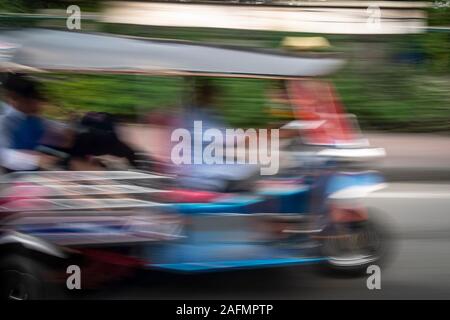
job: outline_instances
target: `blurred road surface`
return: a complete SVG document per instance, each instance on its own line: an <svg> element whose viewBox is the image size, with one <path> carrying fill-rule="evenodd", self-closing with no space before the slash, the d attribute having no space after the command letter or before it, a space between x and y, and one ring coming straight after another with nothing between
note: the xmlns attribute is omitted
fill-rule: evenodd
<svg viewBox="0 0 450 320"><path fill-rule="evenodd" d="M427 184L392 183L388 188L373 194L367 201L368 205L378 208L386 214L387 223L392 228L395 238L394 243L396 248L395 256L387 266L381 269L381 290L368 290L366 286L366 278L353 278L325 276L317 272L311 267L293 267L278 269L243 271L198 275L177 275L153 272L127 285L118 285L107 290L89 295L90 298L123 299L420 299L450 299L450 184L431 183Z"/></svg>

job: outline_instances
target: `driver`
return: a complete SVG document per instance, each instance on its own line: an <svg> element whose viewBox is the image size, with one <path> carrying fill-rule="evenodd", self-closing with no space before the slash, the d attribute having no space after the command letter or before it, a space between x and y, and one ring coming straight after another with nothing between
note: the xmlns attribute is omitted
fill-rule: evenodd
<svg viewBox="0 0 450 320"><path fill-rule="evenodd" d="M194 153L190 165L180 165L178 169L179 183L183 188L220 192L245 191L251 187L259 167L249 164L207 164L203 163L202 159L194 159L199 156ZM216 104L219 90L214 83L207 79L201 80L197 80L194 95L194 105L189 107L189 112L184 115L184 127L191 133L191 137L193 137L192 146L198 144L205 145L210 142L202 136L198 138L194 122L197 121L202 121L202 127L206 130L211 128L219 130L225 135L226 123L222 121L222 117L216 112L217 109ZM195 142L194 139L200 139ZM224 143L223 147L226 147Z"/></svg>

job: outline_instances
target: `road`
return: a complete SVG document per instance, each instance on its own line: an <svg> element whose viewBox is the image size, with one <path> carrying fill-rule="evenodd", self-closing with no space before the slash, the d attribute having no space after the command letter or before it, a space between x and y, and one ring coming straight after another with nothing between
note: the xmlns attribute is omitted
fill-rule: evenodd
<svg viewBox="0 0 450 320"><path fill-rule="evenodd" d="M367 204L383 211L394 234L395 253L389 264L381 269L381 290L368 290L366 286L366 278L353 278L324 276L310 267L294 267L279 269L230 272L217 274L173 276L161 273L152 273L148 276L156 281L140 280L130 284L118 286L102 292L93 294L90 298L123 299L441 299L450 298L450 184L432 183L391 183L388 188L375 193L367 200Z"/></svg>

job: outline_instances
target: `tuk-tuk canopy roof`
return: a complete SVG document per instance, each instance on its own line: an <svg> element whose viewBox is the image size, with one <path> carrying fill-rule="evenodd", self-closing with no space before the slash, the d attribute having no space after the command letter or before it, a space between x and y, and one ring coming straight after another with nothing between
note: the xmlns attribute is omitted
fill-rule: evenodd
<svg viewBox="0 0 450 320"><path fill-rule="evenodd" d="M228 48L177 41L151 40L75 32L40 29L26 29L18 31L9 31L0 33L0 54L1 58L0 69L2 64L10 69L31 68L50 71L94 72L131 73L139 73L157 75L205 75L229 77L262 77L285 78L325 76L334 72L343 64L343 60L329 57L302 57L289 54L259 51L241 48ZM1 53L2 48L7 48L8 62L5 63L5 54Z"/></svg>

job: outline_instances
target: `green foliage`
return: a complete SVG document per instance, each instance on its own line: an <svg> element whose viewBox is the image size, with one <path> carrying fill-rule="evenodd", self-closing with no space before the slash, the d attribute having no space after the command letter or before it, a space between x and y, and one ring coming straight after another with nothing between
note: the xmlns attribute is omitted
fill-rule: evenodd
<svg viewBox="0 0 450 320"><path fill-rule="evenodd" d="M120 115L128 116L156 108L163 108L176 104L178 99L181 95L183 84L180 79L174 78L161 78L127 75L85 75L72 74L68 75L58 75L59 81L47 81L45 86L48 96L53 104L60 107L59 111L54 112L55 116L59 116L63 117L71 113L81 113L91 110L114 113ZM61 109L68 112L64 115L61 111Z"/></svg>
<svg viewBox="0 0 450 320"><path fill-rule="evenodd" d="M0 0L0 12L11 12L20 13L29 12L32 10L30 1L24 0Z"/></svg>
<svg viewBox="0 0 450 320"><path fill-rule="evenodd" d="M77 0L73 1L51 0L52 1L46 0L0 0L0 12L17 13L31 13L41 9L64 9L71 5L79 5L83 10L90 11L99 11L101 1L95 0Z"/></svg>
<svg viewBox="0 0 450 320"><path fill-rule="evenodd" d="M440 73L442 74L450 72L450 32L448 33L431 32L424 35L420 38L424 51L427 56L427 63L430 68L430 71L434 73Z"/></svg>
<svg viewBox="0 0 450 320"><path fill-rule="evenodd" d="M350 68L337 75L335 83L345 105L350 113L355 113L358 117L362 128L371 129L401 131L414 131L418 132L433 131L450 131L450 94L449 87L450 79L449 75L435 76L418 72L412 68L400 66L392 66L378 72L368 72L363 75L356 76Z"/></svg>
<svg viewBox="0 0 450 320"><path fill-rule="evenodd" d="M438 1L433 1L431 6L428 10L428 24L431 26L450 26L450 4L448 0L436 0Z"/></svg>
<svg viewBox="0 0 450 320"><path fill-rule="evenodd" d="M436 27L450 26L450 8L447 0L437 0L428 10L428 24L434 27L431 32L413 35L379 36L368 37L344 35L325 35L333 46L333 50L342 52L350 58L347 67L332 78L348 111L358 115L362 128L403 131L450 131L450 31ZM64 81L46 81L46 89L52 103L62 108L50 111L53 117L63 117L72 112L82 112L88 110L106 111L124 116L132 116L150 110L181 105L187 91L185 79L172 78L114 75L59 75ZM188 40L220 44L233 44L256 47L278 48L284 36L309 36L304 34L269 31L254 31L196 28L134 26L97 23L98 31L146 37ZM233 79L216 79L217 84L222 88L218 104L227 120L235 126L264 126L271 119L264 110L267 103L265 94L271 82L267 80ZM99 10L99 1L77 1L73 3L64 1L16 0L0 0L0 12L32 12L38 8L61 8L71 4L79 4L82 10ZM380 57L370 57L373 49L381 51ZM20 21L24 25L32 26L34 22ZM12 25L10 18L4 17L8 26Z"/></svg>

